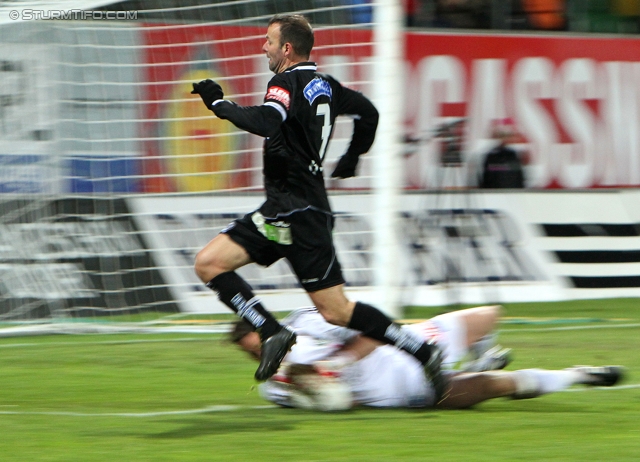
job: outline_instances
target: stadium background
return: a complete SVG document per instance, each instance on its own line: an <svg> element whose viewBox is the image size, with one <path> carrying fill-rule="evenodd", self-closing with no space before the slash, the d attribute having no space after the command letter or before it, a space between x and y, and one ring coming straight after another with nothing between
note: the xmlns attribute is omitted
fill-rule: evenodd
<svg viewBox="0 0 640 462"><path fill-rule="evenodd" d="M444 461L637 460L638 452L638 285L638 56L638 2L618 0L528 1L424 0L402 4L391 1L286 0L109 2L3 0L0 4L0 385L0 453L3 461L224 460L440 460ZM500 343L514 349L513 369L533 367L560 368L576 364L623 364L629 369L627 380L612 389L576 389L534 400L494 400L468 412L437 412L356 410L339 415L267 407L254 388L254 364L224 339L230 318L192 276L193 253L233 217L260 203L260 141L217 122L188 91L194 79L216 76L233 100L259 104L269 75L260 49L268 16L283 11L303 11L310 15L323 42L316 49L321 68L370 95L388 116L372 152L365 157L359 179L328 183L338 215L336 239L354 298L379 297L378 288L396 293L385 308L413 320L471 304L502 301L507 313L500 325ZM477 162L491 145L489 130L493 118L511 118L523 137L517 149L530 155L526 189L514 191L475 190ZM271 308L282 309L308 303L285 266L244 272ZM465 119L463 168L441 163L442 139L433 138L439 127ZM11 11L62 11L67 20L10 19ZM338 125L327 169L345 146L349 125ZM71 19L68 11L93 11L92 20ZM118 20L105 20L108 11L124 13ZM385 270L407 277L402 285ZM371 210L389 217L389 222L378 221ZM397 243L383 240L393 230Z"/></svg>
<svg viewBox="0 0 640 462"><path fill-rule="evenodd" d="M274 12L303 11L316 23L317 44L313 57L322 69L371 97L381 109L383 121L375 148L363 161L358 179L328 182L338 217L336 240L354 298L383 300L384 310L401 316L403 306L570 299L639 295L640 267L636 187L640 182L639 42L634 36L638 12L634 2L590 2L557 2L559 22L533 10L529 2L486 2L484 9L448 11L445 2L286 2L164 3L86 2L4 2L2 6L0 176L3 251L0 255L0 311L6 320L82 317L144 312L222 312L226 310L194 277L191 266L195 252L231 219L261 202L260 140L210 116L189 93L191 82L210 76L221 81L228 96L242 104L260 104L268 74L261 51L264 21ZM509 120L521 136L514 147L526 155L525 190L500 192L475 189L482 158L492 146L491 127L495 120ZM241 271L275 310L286 310L306 302L284 262L265 270L246 268ZM462 164L442 163L443 138L435 135L443 125L463 121ZM345 148L350 123L338 123L327 162L329 168ZM93 20L77 20L59 15L81 9L95 12ZM452 29L461 23L484 29ZM456 22L453 18L473 18L475 22ZM15 10L22 14L16 21L8 15Z"/></svg>

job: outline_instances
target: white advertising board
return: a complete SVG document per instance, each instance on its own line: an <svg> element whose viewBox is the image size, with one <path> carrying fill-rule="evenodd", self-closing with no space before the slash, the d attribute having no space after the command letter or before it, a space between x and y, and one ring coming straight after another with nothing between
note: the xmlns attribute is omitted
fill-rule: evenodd
<svg viewBox="0 0 640 462"><path fill-rule="evenodd" d="M414 193L403 195L400 223L403 249L397 260L398 269L404 276L403 305L448 305L462 303L499 303L591 298L640 296L640 215L640 192L632 190L601 192L460 192L441 194ZM228 309L197 279L192 268L195 253L235 217L251 211L261 203L261 195L227 197L138 197L130 199L130 206L157 264L182 310L192 312L224 312ZM336 218L335 242L348 284L347 290L351 298L375 303L376 293L372 285L371 248L376 215L371 213L372 196L355 194L331 196ZM267 269L252 264L239 270L271 310L286 310L310 303L285 262L279 262Z"/></svg>

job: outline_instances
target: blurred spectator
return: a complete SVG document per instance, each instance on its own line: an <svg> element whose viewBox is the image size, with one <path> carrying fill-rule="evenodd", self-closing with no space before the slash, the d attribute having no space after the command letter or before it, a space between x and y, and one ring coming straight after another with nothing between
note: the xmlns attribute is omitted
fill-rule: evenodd
<svg viewBox="0 0 640 462"><path fill-rule="evenodd" d="M343 0L344 5L352 5L352 7L348 9L350 20L349 22L353 24L368 24L372 23L373 19L373 11L370 0Z"/></svg>
<svg viewBox="0 0 640 462"><path fill-rule="evenodd" d="M403 0L403 7L406 27L412 27L416 26L416 17L418 9L418 0Z"/></svg>
<svg viewBox="0 0 640 462"><path fill-rule="evenodd" d="M566 15L566 0L521 0L522 6L530 25L532 29L547 30L565 30L567 26Z"/></svg>
<svg viewBox="0 0 640 462"><path fill-rule="evenodd" d="M461 28L490 28L491 0L437 0L435 10L435 27Z"/></svg>
<svg viewBox="0 0 640 462"><path fill-rule="evenodd" d="M372 23L373 19L373 9L371 5L371 0L343 0L343 4L352 6L348 10L349 22L353 24L365 24ZM402 4L404 17L404 23L406 27L412 27L417 26L416 19L421 0L402 0Z"/></svg>
<svg viewBox="0 0 640 462"><path fill-rule="evenodd" d="M614 13L621 16L640 16L640 0L612 0L611 8Z"/></svg>
<svg viewBox="0 0 640 462"><path fill-rule="evenodd" d="M617 31L623 33L636 33L640 32L640 0L613 0L611 6L612 13L616 16L618 23Z"/></svg>
<svg viewBox="0 0 640 462"><path fill-rule="evenodd" d="M518 141L519 136L515 128L511 119L499 119L492 122L492 137L498 142L497 146L487 153L484 161L479 184L481 188L524 188L525 183L524 179L523 164L523 160L519 157L517 152L508 144Z"/></svg>

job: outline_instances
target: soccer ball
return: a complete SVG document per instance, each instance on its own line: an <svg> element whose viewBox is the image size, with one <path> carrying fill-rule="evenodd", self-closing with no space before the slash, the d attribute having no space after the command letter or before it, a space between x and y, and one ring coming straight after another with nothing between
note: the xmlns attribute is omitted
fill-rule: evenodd
<svg viewBox="0 0 640 462"><path fill-rule="evenodd" d="M288 374L291 381L290 397L292 406L297 408L327 412L344 411L350 409L353 405L353 399L352 394L347 384L342 381L336 374L320 374L313 366L307 365L294 364L289 367Z"/></svg>

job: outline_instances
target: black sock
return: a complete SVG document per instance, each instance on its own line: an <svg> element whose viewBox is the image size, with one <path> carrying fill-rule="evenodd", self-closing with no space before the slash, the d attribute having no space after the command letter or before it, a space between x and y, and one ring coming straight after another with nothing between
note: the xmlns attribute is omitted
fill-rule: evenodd
<svg viewBox="0 0 640 462"><path fill-rule="evenodd" d="M259 300L254 294L247 282L236 273L232 271L220 274L206 284L211 289L217 292L220 300L240 316L252 325L259 333L262 340L263 341L280 331L282 327L278 322L261 304Z"/></svg>
<svg viewBox="0 0 640 462"><path fill-rule="evenodd" d="M423 364L427 362L431 356L432 347L415 335L403 329L380 311L372 306L357 301L352 317L347 327L359 331L364 335L387 344L391 344L411 354Z"/></svg>

